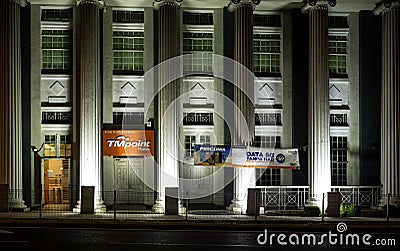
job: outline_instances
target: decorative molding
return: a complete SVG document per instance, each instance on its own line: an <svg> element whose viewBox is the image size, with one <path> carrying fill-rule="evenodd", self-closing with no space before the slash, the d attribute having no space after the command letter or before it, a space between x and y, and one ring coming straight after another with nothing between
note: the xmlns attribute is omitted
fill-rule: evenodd
<svg viewBox="0 0 400 251"><path fill-rule="evenodd" d="M337 2L336 0L308 0L302 8L303 9L301 9L303 13L307 13L310 9L318 8L322 8L320 7L326 8L330 7L332 8L336 6Z"/></svg>
<svg viewBox="0 0 400 251"><path fill-rule="evenodd" d="M251 5L253 9L254 10L256 6L260 4L261 0L231 0L228 5L227 7L229 12L233 12L237 10L240 6L245 5Z"/></svg>
<svg viewBox="0 0 400 251"><path fill-rule="evenodd" d="M61 94L65 89L65 88L58 80L54 82L49 88L56 96L60 96Z"/></svg>
<svg viewBox="0 0 400 251"><path fill-rule="evenodd" d="M386 0L379 2L375 8L374 7L373 13L376 15L380 15L385 13L393 9L400 8L400 1L398 0Z"/></svg>
<svg viewBox="0 0 400 251"><path fill-rule="evenodd" d="M193 95L189 95L192 97L192 96L196 97L200 97L207 96L206 94L206 90L203 85L198 82L196 83L191 87L190 92Z"/></svg>
<svg viewBox="0 0 400 251"><path fill-rule="evenodd" d="M183 3L183 0L154 0L153 3L153 7L155 10L159 10L160 7L164 5L168 5L177 6L175 7L180 8L181 4L182 1Z"/></svg>
<svg viewBox="0 0 400 251"><path fill-rule="evenodd" d="M132 83L128 81L128 82L125 83L121 88L122 91L127 95L131 95L135 92L136 88Z"/></svg>

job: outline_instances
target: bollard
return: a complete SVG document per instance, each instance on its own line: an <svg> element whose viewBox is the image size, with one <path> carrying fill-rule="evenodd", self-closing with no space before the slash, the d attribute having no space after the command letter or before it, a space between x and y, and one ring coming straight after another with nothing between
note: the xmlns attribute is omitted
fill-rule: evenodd
<svg viewBox="0 0 400 251"><path fill-rule="evenodd" d="M115 188L113 192L114 192L114 220L116 220L116 209L117 205L116 207L117 197L116 199L117 195Z"/></svg>

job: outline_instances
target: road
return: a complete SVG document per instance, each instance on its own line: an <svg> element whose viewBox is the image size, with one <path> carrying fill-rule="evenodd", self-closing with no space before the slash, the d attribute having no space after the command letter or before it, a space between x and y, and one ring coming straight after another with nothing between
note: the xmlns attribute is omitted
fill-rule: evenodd
<svg viewBox="0 0 400 251"><path fill-rule="evenodd" d="M317 238L317 244L311 247L308 242L308 236L304 239L305 245L290 245L290 241L296 241L296 238L289 238L293 234L300 236L299 241L301 244L303 232L297 231L267 231L267 243L263 243L265 231L261 231L203 230L167 230L145 229L113 229L91 228L60 228L38 227L0 227L0 250L80 250L191 250L295 250L357 250L361 248L363 250L378 250L374 242L378 237L387 241L393 239L396 241L396 245L386 246L386 250L397 250L400 245L400 233L393 233L379 234L379 229L373 228L363 232L368 233L373 237L369 240L370 246L362 245L339 245L340 239L338 236L336 245L330 245L326 237L324 243L320 245L318 243L321 237L326 231L320 231L314 233ZM286 236L286 246L280 245L277 238L280 234ZM337 229L332 229L334 233L338 234ZM360 232L360 242L362 242L362 235ZM345 244L346 235L342 238ZM311 228L306 232L312 233ZM257 240L259 236L260 245ZM268 243L272 239L272 244ZM381 245L379 250L383 250Z"/></svg>

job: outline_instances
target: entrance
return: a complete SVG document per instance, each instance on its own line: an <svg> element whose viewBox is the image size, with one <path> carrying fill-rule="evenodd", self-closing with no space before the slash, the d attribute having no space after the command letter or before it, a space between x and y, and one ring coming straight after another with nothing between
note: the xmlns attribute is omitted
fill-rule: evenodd
<svg viewBox="0 0 400 251"><path fill-rule="evenodd" d="M43 163L43 167L44 187L44 204L70 204L69 193L69 186L70 182L69 177L69 173L70 159L45 159Z"/></svg>
<svg viewBox="0 0 400 251"><path fill-rule="evenodd" d="M143 177L143 168L144 162L143 158L127 158L125 159L115 159L115 180L114 180L117 193L117 204L129 204L131 205L136 204L144 204L144 184L140 177Z"/></svg>

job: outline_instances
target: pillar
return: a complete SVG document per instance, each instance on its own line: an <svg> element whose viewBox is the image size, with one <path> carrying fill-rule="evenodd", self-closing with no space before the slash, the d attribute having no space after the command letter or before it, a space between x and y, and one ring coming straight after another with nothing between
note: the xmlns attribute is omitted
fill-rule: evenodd
<svg viewBox="0 0 400 251"><path fill-rule="evenodd" d="M400 198L400 113L400 77L399 71L400 67L399 25L400 19L400 1L386 1L379 4L374 10L374 14L382 16L382 70L381 113L381 175L382 193L383 197L382 204L387 204L386 196L389 192L392 197L390 200L391 204L399 206Z"/></svg>
<svg viewBox="0 0 400 251"><path fill-rule="evenodd" d="M26 206L23 200L22 189L22 133L21 88L21 52L20 29L20 7L26 6L26 1L20 0L21 1L4 0L0 2L0 76L0 124L2 128L0 131L0 184L9 184L11 203L11 209L26 211Z"/></svg>
<svg viewBox="0 0 400 251"><path fill-rule="evenodd" d="M235 67L234 72L234 103L236 106L234 109L234 130L233 134L234 138L233 143L234 146L251 146L254 140L255 119L253 99L254 91L254 75L252 74L253 66L253 10L260 1L231 1L227 9L234 12L235 24L234 55L234 60L238 63ZM228 209L232 213L238 214L242 213L246 213L247 201L247 189L251 180L254 179L255 170L248 168L235 168L234 173L234 192L232 202Z"/></svg>
<svg viewBox="0 0 400 251"><path fill-rule="evenodd" d="M175 72L181 69L175 64L163 64L158 66L157 70L158 74L157 80L158 86L158 104L157 127L158 136L157 153L158 157L157 162L157 198L153 210L160 213L164 213L165 207L165 187L179 187L178 158L178 117L177 106L173 102L177 97L177 80L166 84L167 79ZM175 57L178 55L178 24L177 17L180 1L170 0L163 0L161 1L155 1L153 5L158 12L158 64Z"/></svg>
<svg viewBox="0 0 400 251"><path fill-rule="evenodd" d="M328 57L328 5L335 6L336 1L309 1L303 8L303 12L308 11L309 15L309 84L308 107L308 164L309 162L308 181L310 186L308 204L321 206L323 194L327 195L330 190L331 182L330 153L330 126L329 103L329 80Z"/></svg>
<svg viewBox="0 0 400 251"><path fill-rule="evenodd" d="M103 2L96 0L84 0L78 2L78 10L80 14L80 23L79 27L80 35L80 39L79 43L80 49L80 67L79 71L80 81L78 90L80 99L79 103L80 119L80 126L79 130L80 134L80 186L95 186L95 212L101 212L106 210L102 199L101 192L101 131L102 116L101 115L101 99L102 101L100 70L99 11L103 6Z"/></svg>

